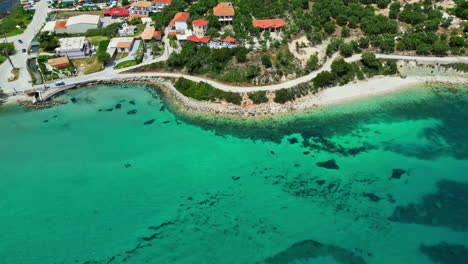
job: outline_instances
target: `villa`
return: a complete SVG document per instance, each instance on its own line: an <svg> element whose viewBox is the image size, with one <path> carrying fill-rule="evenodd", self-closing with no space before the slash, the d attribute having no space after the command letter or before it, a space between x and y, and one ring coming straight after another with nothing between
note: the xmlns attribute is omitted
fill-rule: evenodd
<svg viewBox="0 0 468 264"><path fill-rule="evenodd" d="M235 12L231 2L222 2L217 5L217 6L213 8L213 14L218 17L218 21L222 24L226 24L228 25L232 24L233 17L235 14Z"/></svg>
<svg viewBox="0 0 468 264"><path fill-rule="evenodd" d="M199 38L205 37L204 36L208 29L208 21L203 19L197 19L192 22L193 29L194 35L195 35Z"/></svg>
<svg viewBox="0 0 468 264"><path fill-rule="evenodd" d="M57 21L54 26L53 29L53 31L57 34L62 34L67 33L67 29L66 25L67 21Z"/></svg>
<svg viewBox="0 0 468 264"><path fill-rule="evenodd" d="M261 31L268 31L272 32L281 31L281 28L285 26L286 26L286 24L285 20L281 19L267 19L263 20L254 20L252 21L253 27L257 27L261 29Z"/></svg>
<svg viewBox="0 0 468 264"><path fill-rule="evenodd" d="M139 1L131 4L131 6L129 10L132 17L134 16L138 16L143 17L141 16L148 17L152 9L152 3L148 1Z"/></svg>
<svg viewBox="0 0 468 264"><path fill-rule="evenodd" d="M169 27L171 31L176 31L176 22L184 22L186 25L186 22L189 18L190 17L190 13L186 12L180 12L176 14L175 14L174 18L171 20L168 26ZM180 25L182 24L178 23L179 27L181 27ZM185 28L187 28L186 26Z"/></svg>
<svg viewBox="0 0 468 264"><path fill-rule="evenodd" d="M113 38L111 39L106 51L111 57L115 57L116 53L121 53L130 52L133 46L134 42L134 38L132 37L119 37L117 38Z"/></svg>
<svg viewBox="0 0 468 264"><path fill-rule="evenodd" d="M207 45L210 41L211 39L207 37L202 37L200 38L195 35L192 35L188 37L187 40L194 42L198 45L200 46L201 45Z"/></svg>
<svg viewBox="0 0 468 264"><path fill-rule="evenodd" d="M103 12L104 16L119 17L125 17L129 15L129 10L122 8L111 8L113 9L105 10Z"/></svg>
<svg viewBox="0 0 468 264"><path fill-rule="evenodd" d="M171 4L172 2L172 0L153 0L152 2L151 0L152 6L152 12L154 13L161 12L163 8Z"/></svg>
<svg viewBox="0 0 468 264"><path fill-rule="evenodd" d="M70 61L69 61L68 57L64 56L65 57L61 57L50 59L48 60L48 64L53 67L56 68L57 68L70 65Z"/></svg>
<svg viewBox="0 0 468 264"><path fill-rule="evenodd" d="M84 58L88 57L92 55L92 45L83 37L73 37L71 38L63 38L59 39L60 47L56 48L56 53L63 57L67 57L70 59L77 59Z"/></svg>

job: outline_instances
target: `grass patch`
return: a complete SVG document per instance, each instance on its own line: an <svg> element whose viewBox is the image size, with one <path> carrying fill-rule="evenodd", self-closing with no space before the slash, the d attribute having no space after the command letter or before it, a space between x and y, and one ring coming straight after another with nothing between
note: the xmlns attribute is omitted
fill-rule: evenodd
<svg viewBox="0 0 468 264"><path fill-rule="evenodd" d="M91 56L93 57L82 59L78 59L72 60L73 65L75 65L78 70L81 70L84 65L84 67L83 74L89 74L101 71L104 69L102 63L100 63L97 59L96 55Z"/></svg>
<svg viewBox="0 0 468 264"><path fill-rule="evenodd" d="M7 58L3 56L0 56L0 65L7 60Z"/></svg>
<svg viewBox="0 0 468 264"><path fill-rule="evenodd" d="M212 101L223 100L227 102L235 104L240 105L242 98L240 94L232 92L226 92L215 88L211 85L207 83L203 82L198 83L184 78L179 78L174 85L177 90L186 96L195 99L203 101Z"/></svg>
<svg viewBox="0 0 468 264"><path fill-rule="evenodd" d="M87 37L88 41L93 45L97 47L101 41L108 40L108 37L104 36L90 36L92 37Z"/></svg>
<svg viewBox="0 0 468 264"><path fill-rule="evenodd" d="M124 58L128 56L130 54L127 52L123 52L125 53L118 53L115 58L115 61L117 61Z"/></svg>
<svg viewBox="0 0 468 264"><path fill-rule="evenodd" d="M22 9L21 4L17 4L5 15L0 19L0 32L5 33L7 37L16 36L14 35L22 34L27 26L31 23L32 19L26 19L35 14L31 11ZM15 27L20 25L20 28Z"/></svg>
<svg viewBox="0 0 468 264"><path fill-rule="evenodd" d="M14 76L13 78L9 78L8 81L11 82L18 80L20 71L19 68L15 68L11 70L11 72Z"/></svg>
<svg viewBox="0 0 468 264"><path fill-rule="evenodd" d="M137 61L135 60L128 60L130 61L125 61L118 64L113 68L117 69L120 69L132 66L137 65Z"/></svg>

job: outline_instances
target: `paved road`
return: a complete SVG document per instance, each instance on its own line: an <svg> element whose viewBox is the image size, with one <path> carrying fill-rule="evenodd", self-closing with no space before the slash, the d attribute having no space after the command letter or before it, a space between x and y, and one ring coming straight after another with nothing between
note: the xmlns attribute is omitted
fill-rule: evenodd
<svg viewBox="0 0 468 264"><path fill-rule="evenodd" d="M36 5L36 10L32 21L24 32L23 34L7 38L7 42L14 42L16 51L16 53L10 57L15 67L20 69L20 75L18 80L14 82L8 82L8 79L11 75L12 68L9 62L5 61L0 67L0 87L6 92L19 91L29 89L32 87L31 80L26 64L27 64L28 53L23 53L21 49L28 49L30 44L34 37L40 30L45 22L48 14L47 0L40 0ZM23 45L18 42L19 38L23 41Z"/></svg>
<svg viewBox="0 0 468 264"><path fill-rule="evenodd" d="M138 65L119 70L106 69L105 71L99 72L91 75L87 75L69 79L65 81L67 85L77 84L92 80L112 80L138 76L145 77L173 77L178 78L183 77L190 80L198 82L206 82L221 90L235 92L271 91L278 90L284 88L290 88L302 83L310 81L319 73L326 70L330 70L331 63L339 56L337 53L324 64L322 68L305 76L279 84L263 86L234 86L225 84L195 76L175 73L136 73L126 74L121 72L138 67L143 65ZM468 57L425 57L409 56L391 55L377 54L377 57L382 58L397 59L410 61L444 63L455 63L457 62L468 63ZM349 63L360 59L360 55L356 55L346 59ZM162 56L156 60L150 61L143 64L148 64L157 61L164 61L166 56Z"/></svg>

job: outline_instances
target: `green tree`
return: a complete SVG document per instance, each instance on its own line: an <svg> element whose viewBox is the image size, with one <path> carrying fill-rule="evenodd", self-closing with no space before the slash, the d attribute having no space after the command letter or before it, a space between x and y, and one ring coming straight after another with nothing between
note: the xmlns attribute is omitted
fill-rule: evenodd
<svg viewBox="0 0 468 264"><path fill-rule="evenodd" d="M15 51L14 43L10 42L8 43L0 43L0 56L5 55L5 53L9 55L12 55Z"/></svg>
<svg viewBox="0 0 468 264"><path fill-rule="evenodd" d="M434 54L441 55L445 55L450 48L449 44L445 41L439 40L437 41L435 41L432 47L433 47L433 50Z"/></svg>
<svg viewBox="0 0 468 264"><path fill-rule="evenodd" d="M261 59L262 63L265 67L270 68L272 66L271 57L267 54L263 54L265 55L262 55Z"/></svg>
<svg viewBox="0 0 468 264"><path fill-rule="evenodd" d="M319 59L317 56L318 55L311 55L308 61L307 62L306 66L306 70L309 71L317 70L320 66Z"/></svg>
<svg viewBox="0 0 468 264"><path fill-rule="evenodd" d="M340 50L340 54L345 57L349 57L352 56L353 52L353 47L350 43L346 43L342 45L341 44Z"/></svg>
<svg viewBox="0 0 468 264"><path fill-rule="evenodd" d="M111 59L110 55L106 52L98 52L96 55L99 62L100 62L104 65L105 65L111 61Z"/></svg>
<svg viewBox="0 0 468 264"><path fill-rule="evenodd" d="M324 71L324 72L319 73L312 81L315 87L318 88L319 88L332 85L334 84L336 79L336 75L328 71Z"/></svg>
<svg viewBox="0 0 468 264"><path fill-rule="evenodd" d="M125 6L130 4L128 0L122 0L121 3L122 6Z"/></svg>
<svg viewBox="0 0 468 264"><path fill-rule="evenodd" d="M362 54L361 61L366 67L377 70L379 68L380 64L374 53L370 52L365 52Z"/></svg>
<svg viewBox="0 0 468 264"><path fill-rule="evenodd" d="M333 34L336 28L336 26L335 22L329 22L325 24L324 27L325 32L329 34Z"/></svg>
<svg viewBox="0 0 468 264"><path fill-rule="evenodd" d="M349 27L346 26L342 28L342 30L341 34L342 38L345 38L350 36L350 31Z"/></svg>

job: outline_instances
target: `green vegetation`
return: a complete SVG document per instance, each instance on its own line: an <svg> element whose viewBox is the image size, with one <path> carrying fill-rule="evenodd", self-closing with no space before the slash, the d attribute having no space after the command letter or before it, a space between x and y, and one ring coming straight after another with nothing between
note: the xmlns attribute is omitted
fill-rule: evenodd
<svg viewBox="0 0 468 264"><path fill-rule="evenodd" d="M292 88L286 89L281 89L276 91L275 94L274 100L275 102L283 104L287 102L308 94L311 92L315 93L317 91L311 83L302 83Z"/></svg>
<svg viewBox="0 0 468 264"><path fill-rule="evenodd" d="M103 28L93 29L88 30L85 34L86 37L100 36L104 36L108 38L113 38L117 36L118 34L119 27L120 27L122 23L113 23L115 24L111 24L106 27Z"/></svg>
<svg viewBox="0 0 468 264"><path fill-rule="evenodd" d="M58 39L55 33L48 34L50 33L48 32L44 32L40 34L38 39L40 43L40 48L44 49L44 51L50 52L54 52L57 47L59 47L60 44Z"/></svg>
<svg viewBox="0 0 468 264"><path fill-rule="evenodd" d="M3 56L0 56L0 65L7 60L7 58Z"/></svg>
<svg viewBox="0 0 468 264"><path fill-rule="evenodd" d="M118 64L113 68L118 69L129 67L132 66L137 65L137 61L135 60L127 60L129 61L125 61Z"/></svg>
<svg viewBox="0 0 468 264"><path fill-rule="evenodd" d="M248 93L248 97L252 100L254 104L259 104L268 102L268 99L266 95L266 91L256 91L258 92L254 92Z"/></svg>
<svg viewBox="0 0 468 264"><path fill-rule="evenodd" d="M32 20L33 12L28 10L24 10L20 4L16 4L8 13L0 14L0 29L0 33L5 33L8 37L20 34L22 34L27 26Z"/></svg>
<svg viewBox="0 0 468 264"><path fill-rule="evenodd" d="M0 43L0 54L5 55L5 54L12 55L15 51L14 43L10 42L8 43ZM2 58L6 59L5 57Z"/></svg>
<svg viewBox="0 0 468 264"><path fill-rule="evenodd" d="M468 64L462 63L455 63L451 64L443 65L442 66L454 69L459 71L468 72Z"/></svg>
<svg viewBox="0 0 468 264"><path fill-rule="evenodd" d="M242 101L242 97L238 93L228 92L223 91L215 88L209 84L204 82L196 83L198 82L191 81L184 78L179 78L174 85L177 90L186 96L195 99L205 101L212 101L223 100L235 104L239 105Z"/></svg>
<svg viewBox="0 0 468 264"><path fill-rule="evenodd" d="M110 40L103 40L99 42L99 45L96 54L95 54L99 62L100 62L104 65L105 65L111 61L111 57L110 56L106 51L108 46L110 42Z"/></svg>
<svg viewBox="0 0 468 264"><path fill-rule="evenodd" d="M0 87L0 99L6 98L7 96L6 92L5 94L4 92Z"/></svg>

